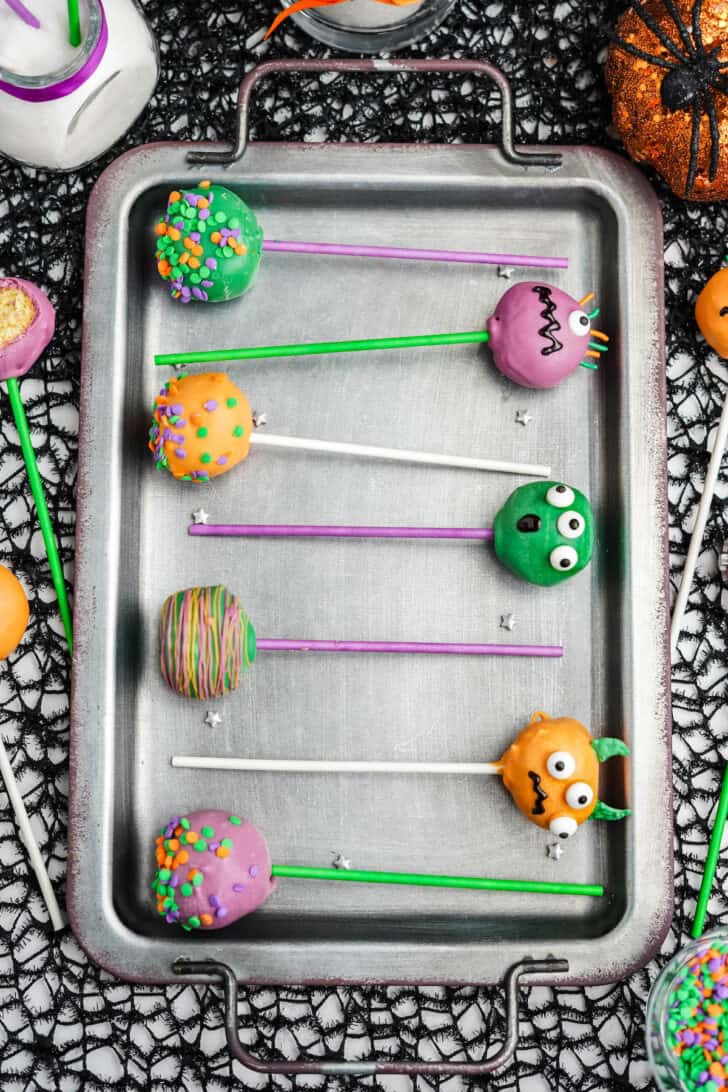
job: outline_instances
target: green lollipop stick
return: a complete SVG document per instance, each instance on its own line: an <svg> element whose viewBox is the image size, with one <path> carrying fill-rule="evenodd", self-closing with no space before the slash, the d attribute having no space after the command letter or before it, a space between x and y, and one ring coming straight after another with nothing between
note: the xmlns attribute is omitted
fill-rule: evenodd
<svg viewBox="0 0 728 1092"><path fill-rule="evenodd" d="M724 769L723 781L714 823L702 881L696 907L695 917L692 929L692 937L697 938L701 936L704 928L705 918L718 863L723 835L728 817L728 762Z"/></svg>
<svg viewBox="0 0 728 1092"><path fill-rule="evenodd" d="M31 440L29 427L16 378L10 378L5 382L20 440L21 448L35 505L57 597L64 630L70 653L72 651L72 617L67 595L63 570L35 454Z"/></svg>
<svg viewBox="0 0 728 1092"><path fill-rule="evenodd" d="M491 337L485 329L455 333L430 334L282 345L276 345L155 355L155 365L163 366L282 357L298 357L334 353L356 352L458 344L487 343Z"/></svg>
<svg viewBox="0 0 728 1092"><path fill-rule="evenodd" d="M469 877L363 870L340 870L335 868L283 865L273 864L271 870L272 876L342 882L354 882L466 889L601 897L604 893L603 885L560 882L497 879L481 877Z"/></svg>

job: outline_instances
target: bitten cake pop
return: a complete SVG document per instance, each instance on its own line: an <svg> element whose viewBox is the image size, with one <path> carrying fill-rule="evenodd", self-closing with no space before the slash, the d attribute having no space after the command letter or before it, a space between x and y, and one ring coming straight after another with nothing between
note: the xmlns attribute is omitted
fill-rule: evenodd
<svg viewBox="0 0 728 1092"><path fill-rule="evenodd" d="M553 586L583 570L591 559L594 535L592 509L584 494L562 483L548 481L527 484L516 489L496 515L493 528L434 528L325 525L231 524L194 523L187 528L191 537L295 537L443 539L493 541L496 555L514 574L531 583L542 586Z"/></svg>
<svg viewBox="0 0 728 1092"><path fill-rule="evenodd" d="M225 810L209 809L174 817L162 828L155 845L157 869L152 884L156 899L157 912L168 924L180 926L186 932L216 930L226 927L260 907L275 890L277 877L340 882L353 882L511 892L599 897L605 893L602 885L390 872L334 869L295 865L273 864L263 834L249 821Z"/></svg>
<svg viewBox="0 0 728 1092"><path fill-rule="evenodd" d="M169 687L184 696L199 699L217 698L237 688L244 671L253 664L259 651L286 651L340 653L448 654L453 655L562 657L564 648L557 646L423 642L282 639L278 638L257 638L253 625L236 597L222 585L184 589L168 597L162 606L160 626L160 662L163 678Z"/></svg>
<svg viewBox="0 0 728 1092"><path fill-rule="evenodd" d="M0 772L26 850L54 929L59 930L64 927L64 920L39 847L29 820L21 791L18 784L3 739L0 735ZM0 660L4 660L15 650L22 639L29 619L29 609L28 602L21 584L11 571L0 564Z"/></svg>
<svg viewBox="0 0 728 1092"><path fill-rule="evenodd" d="M156 260L159 274L169 285L172 297L183 303L211 303L235 299L245 293L253 284L262 256L262 251L366 258L416 260L558 268L567 268L568 259L512 254L305 242L264 240L262 230L253 212L240 196L228 188L205 180L195 187L176 190L170 194L165 214L156 225Z"/></svg>
<svg viewBox="0 0 728 1092"><path fill-rule="evenodd" d="M616 755L629 756L629 750L622 740L606 737L594 740L584 725L570 717L552 718L540 711L533 714L530 721L497 763L480 762L464 763L259 759L250 759L229 757L173 756L171 762L174 768L210 769L229 771L356 774L369 773L403 773L466 776L500 775L514 802L525 817L551 834L563 839L570 837L589 818L613 820L623 819L630 814L629 810L612 808L598 800L598 764Z"/></svg>
<svg viewBox="0 0 728 1092"><path fill-rule="evenodd" d="M5 381L44 543L69 651L72 645L72 622L61 561L40 475L17 379L29 372L52 338L55 327L55 315L52 305L43 292L30 282L16 278L0 278L0 381Z"/></svg>
<svg viewBox="0 0 728 1092"><path fill-rule="evenodd" d="M496 367L505 375L524 387L545 389L555 386L581 366L597 370L596 359L607 350L608 335L592 329L592 320L600 313L597 307L588 312L583 309L593 298L592 292L579 301L553 286L543 283L523 282L513 286L504 294L487 324L487 330L295 344L261 346L162 354L155 355L155 365L177 367L195 364L368 351L489 342Z"/></svg>
<svg viewBox="0 0 728 1092"><path fill-rule="evenodd" d="M149 444L158 469L168 470L179 481L203 484L235 467L247 457L251 444L304 451L348 455L379 460L546 477L550 474L549 466L412 451L255 432L252 410L244 393L223 373L203 373L178 377L168 381L160 390L154 405Z"/></svg>

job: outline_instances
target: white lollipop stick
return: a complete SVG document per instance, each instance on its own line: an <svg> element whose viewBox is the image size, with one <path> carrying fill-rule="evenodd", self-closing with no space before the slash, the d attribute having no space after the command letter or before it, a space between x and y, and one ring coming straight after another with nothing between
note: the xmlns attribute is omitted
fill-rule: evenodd
<svg viewBox="0 0 728 1092"><path fill-rule="evenodd" d="M675 652L685 611L687 604L710 510L724 453L728 439L728 395L726 395L705 480L704 486L688 551L673 609L670 634L671 654Z"/></svg>
<svg viewBox="0 0 728 1092"><path fill-rule="evenodd" d="M407 773L461 775L473 776L502 774L501 763L472 763L353 761L254 759L196 756L175 756L171 758L171 766L179 768L225 770L229 771L315 773Z"/></svg>
<svg viewBox="0 0 728 1092"><path fill-rule="evenodd" d="M550 478L551 467L516 462L445 455L357 444L273 435L256 431L250 437L251 444L309 451L357 456L387 461L400 462L517 474L532 477Z"/></svg>
<svg viewBox="0 0 728 1092"><path fill-rule="evenodd" d="M2 737L0 737L0 768L6 791L15 814L20 832L33 868L54 929L60 932L66 925L37 842L33 833L29 819Z"/></svg>

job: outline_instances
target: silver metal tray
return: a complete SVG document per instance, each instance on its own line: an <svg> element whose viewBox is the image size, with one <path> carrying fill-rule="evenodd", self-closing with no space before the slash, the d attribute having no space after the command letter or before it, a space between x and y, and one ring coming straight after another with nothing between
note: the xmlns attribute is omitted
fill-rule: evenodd
<svg viewBox="0 0 728 1092"><path fill-rule="evenodd" d="M386 981L496 983L519 961L534 958L541 982L568 983L616 980L647 960L664 935L671 915L672 863L666 572L666 471L661 217L654 196L638 172L622 159L592 148L561 147L558 170L512 162L510 102L504 102L504 147L254 144L228 168L191 165L186 144L142 146L111 164L94 189L88 214L72 735L70 909L75 932L92 957L119 976L144 981L171 981L181 955L194 963L176 969L209 980L216 959L242 982ZM599 523L596 556L586 573L552 590L520 584L479 544L409 542L202 540L187 537L190 510L202 504L220 521L485 525L520 479L262 451L209 487L189 487L156 472L145 443L152 401L161 379L153 353L239 344L475 328L509 284L490 268L265 255L257 284L244 300L218 307L181 306L169 299L155 272L149 236L169 190L207 176L241 191L271 237L567 254L571 268L548 275L577 297L595 289L612 344L600 373L580 372L555 391L526 391L501 378L482 348L460 347L228 367L275 432L551 463L556 475L589 493ZM276 862L325 865L340 850L358 867L604 883L607 897L592 900L283 881L263 910L220 933L179 935L155 917L150 890L152 840L169 815L212 804L242 812L265 832ZM521 819L500 783L426 777L251 775L171 770L172 752L311 758L486 760L498 757L535 709L578 717L596 734L623 735L632 750L632 762L602 767L602 798L634 808L630 821L583 826L559 862L546 858L544 833ZM261 635L498 641L500 615L514 613L517 642L564 642L563 662L456 658L264 654L238 690L216 706L225 719L214 731L202 723L207 707L172 695L160 678L156 632L162 599L177 588L221 581L240 596ZM296 63L308 70L442 69L494 76L484 63L354 62ZM241 153L245 148L246 107L256 72L241 91ZM526 428L515 423L516 409L534 416Z"/></svg>

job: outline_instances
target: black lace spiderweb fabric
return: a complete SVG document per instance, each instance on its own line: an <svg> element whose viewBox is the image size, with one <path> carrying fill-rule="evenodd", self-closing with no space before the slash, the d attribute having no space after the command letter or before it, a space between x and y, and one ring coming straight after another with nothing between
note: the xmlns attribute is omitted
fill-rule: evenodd
<svg viewBox="0 0 728 1092"><path fill-rule="evenodd" d="M90 189L104 166L125 148L159 139L223 139L233 132L236 85L243 72L264 58L328 55L291 23L269 44L262 40L277 0L147 0L143 7L161 45L162 75L155 98L124 142L91 167L68 175L44 174L0 160L0 274L29 276L48 288L58 311L58 330L51 348L22 389L67 573L72 574L82 303L84 213ZM88 962L71 933L52 934L4 793L0 795L0 1088L5 1092L29 1089L218 1092L262 1087L270 1082L231 1064L224 1041L219 994L211 989L141 987L118 982ZM718 575L728 477L722 474L673 676L676 851L674 924L660 958L626 982L587 990L535 990L522 994L520 1041L514 1064L475 1087L535 1091L653 1088L645 1054L644 1013L648 990L664 960L687 939L722 772L721 744L728 728L725 598ZM0 393L0 560L19 574L30 593L32 621L27 640L0 674L0 726L50 871L62 898L65 886L69 672L63 638L6 396ZM602 69L606 32L623 4L593 0L461 0L442 28L411 55L486 58L505 69L516 91L518 140L613 145ZM394 988L242 989L239 1014L244 1038L255 1050L365 1057L374 1050L430 1058L476 1059L495 1048L503 1031L503 1001L499 990ZM696 336L692 312L695 295L726 254L726 205L686 206L654 179L664 210L668 336L671 537L674 577L681 569L707 463L706 437L716 425L728 379L726 369ZM326 79L279 77L257 96L253 111L253 138L299 140L481 141L497 134L497 100L465 80L391 75L373 80L355 77L332 88ZM728 921L725 860L710 902L709 926ZM300 1087L372 1085L372 1080L307 1078ZM453 1077L436 1082L453 1092L468 1083ZM407 1079L384 1078L382 1088L407 1088Z"/></svg>

